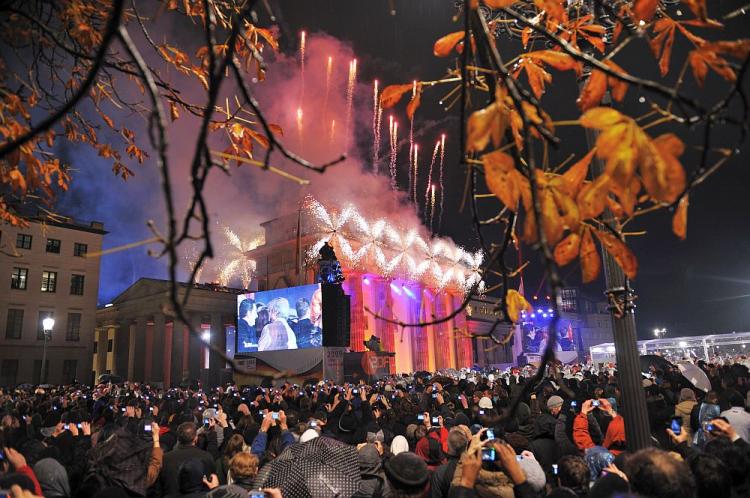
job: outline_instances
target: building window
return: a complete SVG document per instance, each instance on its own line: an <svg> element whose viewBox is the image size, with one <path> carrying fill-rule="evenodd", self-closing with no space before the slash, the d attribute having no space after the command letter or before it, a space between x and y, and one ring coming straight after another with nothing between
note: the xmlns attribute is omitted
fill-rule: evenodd
<svg viewBox="0 0 750 498"><path fill-rule="evenodd" d="M31 249L32 240L32 236L27 234L23 234L19 233L18 235L17 233L16 247L22 249Z"/></svg>
<svg viewBox="0 0 750 498"><path fill-rule="evenodd" d="M108 339L107 346L107 352L112 352L113 350L113 339Z"/></svg>
<svg viewBox="0 0 750 498"><path fill-rule="evenodd" d="M53 253L60 254L61 242L59 239L52 239L48 238L46 244L46 252L49 253Z"/></svg>
<svg viewBox="0 0 750 498"><path fill-rule="evenodd" d="M66 341L80 341L80 335L81 313L69 313L67 322L66 337L65 336Z"/></svg>
<svg viewBox="0 0 750 498"><path fill-rule="evenodd" d="M56 286L57 272L49 271L42 271L42 277L41 292L47 292L52 293L56 292Z"/></svg>
<svg viewBox="0 0 750 498"><path fill-rule="evenodd" d="M73 359L67 359L63 360L62 381L63 384L71 384L75 381L77 365L77 360Z"/></svg>
<svg viewBox="0 0 750 498"><path fill-rule="evenodd" d="M87 254L87 244L79 243L74 243L74 256L79 257L85 257Z"/></svg>
<svg viewBox="0 0 750 498"><path fill-rule="evenodd" d="M43 323L44 319L48 318L54 318L54 311L39 311L38 321L37 336L37 340L44 340L44 334Z"/></svg>
<svg viewBox="0 0 750 498"><path fill-rule="evenodd" d="M24 268L14 267L12 273L11 284L11 288L14 289L24 290L27 288L28 274L28 269Z"/></svg>
<svg viewBox="0 0 750 498"><path fill-rule="evenodd" d="M5 335L6 339L20 339L22 334L24 311L23 309L8 309L6 325L6 333Z"/></svg>
<svg viewBox="0 0 750 498"><path fill-rule="evenodd" d="M18 364L18 359L3 359L0 369L0 385L5 386L15 386L17 382Z"/></svg>
<svg viewBox="0 0 750 498"><path fill-rule="evenodd" d="M75 295L84 295L84 275L72 274L71 279L70 294Z"/></svg>

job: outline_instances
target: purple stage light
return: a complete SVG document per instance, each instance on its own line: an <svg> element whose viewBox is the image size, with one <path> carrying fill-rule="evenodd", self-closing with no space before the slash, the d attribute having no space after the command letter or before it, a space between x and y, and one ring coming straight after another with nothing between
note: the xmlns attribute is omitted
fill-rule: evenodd
<svg viewBox="0 0 750 498"><path fill-rule="evenodd" d="M370 282L369 278L365 277L363 279L363 283L366 285L370 285Z"/></svg>
<svg viewBox="0 0 750 498"><path fill-rule="evenodd" d="M391 283L390 286L391 288L396 294L401 295L402 293L399 287L393 283Z"/></svg>

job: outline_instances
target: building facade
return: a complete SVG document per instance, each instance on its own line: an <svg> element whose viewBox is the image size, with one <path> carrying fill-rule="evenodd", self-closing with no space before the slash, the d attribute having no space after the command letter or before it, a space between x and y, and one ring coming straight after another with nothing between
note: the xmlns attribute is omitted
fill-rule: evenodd
<svg viewBox="0 0 750 498"><path fill-rule="evenodd" d="M69 383L75 380L91 382L90 360L92 351L99 278L100 253L105 232L103 224L98 222L85 223L61 216L38 216L30 219L27 228L0 225L0 327L5 327L0 336L0 385L9 386L21 383ZM55 319L54 326L46 341L41 321L48 317ZM42 363L45 341L47 346L46 357L46 379L42 379Z"/></svg>
<svg viewBox="0 0 750 498"><path fill-rule="evenodd" d="M93 355L88 358L96 377L104 373L116 375L129 380L167 386L177 385L184 381L201 380L204 385L217 385L224 382L226 363L206 347L205 341L232 355L233 339L227 348L227 336L233 338L236 324L236 296L243 291L211 284L196 284L192 286L185 308L189 322L199 336L190 335L189 328L175 318L169 298L170 282L165 280L141 278L108 304L96 310L96 324ZM178 298L182 301L188 288L186 284L180 284Z"/></svg>

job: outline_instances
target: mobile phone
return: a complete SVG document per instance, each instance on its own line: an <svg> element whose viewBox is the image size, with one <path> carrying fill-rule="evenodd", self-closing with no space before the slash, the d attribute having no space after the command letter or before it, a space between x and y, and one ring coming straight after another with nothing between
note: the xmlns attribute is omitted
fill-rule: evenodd
<svg viewBox="0 0 750 498"><path fill-rule="evenodd" d="M146 424L145 426L144 424L144 431L147 432L152 432L152 426L150 424Z"/></svg>
<svg viewBox="0 0 750 498"><path fill-rule="evenodd" d="M437 393L433 393L432 396L433 399L436 399L437 397Z"/></svg>
<svg viewBox="0 0 750 498"><path fill-rule="evenodd" d="M484 415L485 413L485 411L483 410L479 410L479 415Z"/></svg>
<svg viewBox="0 0 750 498"><path fill-rule="evenodd" d="M154 411L154 407L152 405L150 408L149 406L149 411L152 412Z"/></svg>
<svg viewBox="0 0 750 498"><path fill-rule="evenodd" d="M203 424L204 428L208 429L210 426L210 419L206 418L203 419Z"/></svg>
<svg viewBox="0 0 750 498"><path fill-rule="evenodd" d="M496 453L494 448L482 448L482 461L494 462L495 460Z"/></svg>
<svg viewBox="0 0 750 498"><path fill-rule="evenodd" d="M357 389L353 389L352 392L354 394L358 394L359 392L359 390Z"/></svg>
<svg viewBox="0 0 750 498"><path fill-rule="evenodd" d="M316 427L317 426L317 422L313 420L314 421L310 421L309 425L312 427Z"/></svg>
<svg viewBox="0 0 750 498"><path fill-rule="evenodd" d="M671 420L671 425L670 427L672 431L675 435L681 435L682 419L681 417L673 417Z"/></svg>
<svg viewBox="0 0 750 498"><path fill-rule="evenodd" d="M493 440L495 439L494 430L492 429L487 429L486 434L487 441L488 440Z"/></svg>
<svg viewBox="0 0 750 498"><path fill-rule="evenodd" d="M82 424L80 423L78 423L77 426L78 429L82 429Z"/></svg>
<svg viewBox="0 0 750 498"><path fill-rule="evenodd" d="M69 430L69 424L64 424L64 430Z"/></svg>
<svg viewBox="0 0 750 498"><path fill-rule="evenodd" d="M714 424L711 423L707 421L705 423L704 421L703 427L704 431L709 432L710 432L714 431L715 427Z"/></svg>
<svg viewBox="0 0 750 498"><path fill-rule="evenodd" d="M558 464L552 464L552 470L554 475L557 475L558 473Z"/></svg>
<svg viewBox="0 0 750 498"><path fill-rule="evenodd" d="M422 414L418 414L417 416L417 420L422 421L424 420L424 415Z"/></svg>
<svg viewBox="0 0 750 498"><path fill-rule="evenodd" d="M599 407L600 405L600 401L598 400L593 400L592 403L592 407Z"/></svg>
<svg viewBox="0 0 750 498"><path fill-rule="evenodd" d="M438 424L439 422L439 418L437 417L432 417L431 422L433 424Z"/></svg>
<svg viewBox="0 0 750 498"><path fill-rule="evenodd" d="M571 401L570 405L571 407L571 409L575 410L577 407L577 401Z"/></svg>
<svg viewBox="0 0 750 498"><path fill-rule="evenodd" d="M278 420L279 416L279 413L277 412L272 412L272 419L274 420Z"/></svg>
<svg viewBox="0 0 750 498"><path fill-rule="evenodd" d="M266 496L265 492L264 491L257 489L259 490L251 490L249 493L248 498L265 498Z"/></svg>

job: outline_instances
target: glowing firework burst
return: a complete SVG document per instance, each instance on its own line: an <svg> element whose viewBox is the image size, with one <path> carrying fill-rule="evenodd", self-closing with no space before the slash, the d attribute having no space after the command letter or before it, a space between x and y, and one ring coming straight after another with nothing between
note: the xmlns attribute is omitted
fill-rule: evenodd
<svg viewBox="0 0 750 498"><path fill-rule="evenodd" d="M483 259L482 251L472 254L457 246L450 240L440 239L424 240L415 229L404 231L382 219L369 220L360 214L355 207L350 205L340 210L330 210L316 200L309 200L306 207L317 225L318 242L311 247L307 254L308 260L314 260L325 242L333 243L344 265L386 276L398 275L438 289L454 287L467 291L476 284L480 284L480 293L483 287L480 269Z"/></svg>
<svg viewBox="0 0 750 498"><path fill-rule="evenodd" d="M229 250L227 261L221 268L218 273L218 280L221 285L227 286L232 279L239 277L244 288L248 288L254 274L256 267L256 261L246 258L246 253L265 243L264 235L257 236L252 239L244 240L236 233L226 226L222 229L226 239L226 245Z"/></svg>

